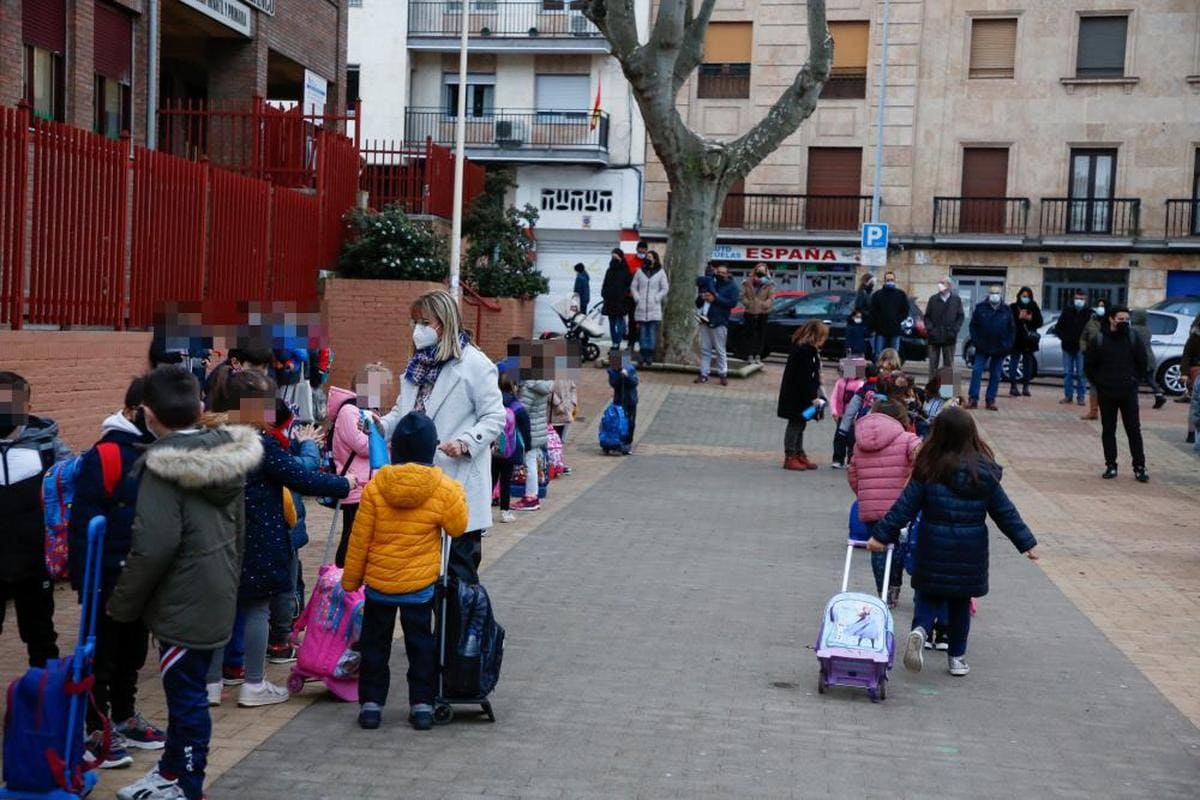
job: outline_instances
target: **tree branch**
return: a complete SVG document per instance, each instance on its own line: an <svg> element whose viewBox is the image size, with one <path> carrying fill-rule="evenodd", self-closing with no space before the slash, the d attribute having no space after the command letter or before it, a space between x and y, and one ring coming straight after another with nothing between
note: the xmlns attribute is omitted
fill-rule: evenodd
<svg viewBox="0 0 1200 800"><path fill-rule="evenodd" d="M693 18L691 12L691 3L687 8L687 19L685 25L683 38L673 72L673 89L676 94L694 70L698 67L702 60L706 32L716 0L702 0L699 15Z"/></svg>
<svg viewBox="0 0 1200 800"><path fill-rule="evenodd" d="M583 8L584 16L594 23L612 46L613 53L625 68L627 73L631 67L639 67L643 65L644 59L643 50L639 42L633 0L590 0Z"/></svg>
<svg viewBox="0 0 1200 800"><path fill-rule="evenodd" d="M687 18L691 13L691 0L660 0L657 16L650 37L650 45L657 45L660 52L669 52L675 55L684 37L684 29Z"/></svg>

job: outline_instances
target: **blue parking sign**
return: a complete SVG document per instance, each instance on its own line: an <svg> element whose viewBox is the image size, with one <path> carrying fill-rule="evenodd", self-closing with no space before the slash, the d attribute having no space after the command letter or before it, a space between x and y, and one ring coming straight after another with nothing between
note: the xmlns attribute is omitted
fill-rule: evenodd
<svg viewBox="0 0 1200 800"><path fill-rule="evenodd" d="M884 248L888 247L888 224L884 223L864 223L862 226L861 237L861 247L865 249Z"/></svg>

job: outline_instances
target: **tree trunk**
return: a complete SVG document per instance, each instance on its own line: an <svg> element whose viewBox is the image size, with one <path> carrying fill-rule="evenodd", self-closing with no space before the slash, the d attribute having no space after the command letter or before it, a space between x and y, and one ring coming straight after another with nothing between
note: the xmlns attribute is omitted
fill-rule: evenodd
<svg viewBox="0 0 1200 800"><path fill-rule="evenodd" d="M696 338L695 301L697 294L695 279L703 274L714 247L718 220L725 193L712 178L698 177L685 183L673 184L668 230L669 234L665 263L670 285L668 297L663 310L663 358L667 363L694 364L698 361L695 345Z"/></svg>

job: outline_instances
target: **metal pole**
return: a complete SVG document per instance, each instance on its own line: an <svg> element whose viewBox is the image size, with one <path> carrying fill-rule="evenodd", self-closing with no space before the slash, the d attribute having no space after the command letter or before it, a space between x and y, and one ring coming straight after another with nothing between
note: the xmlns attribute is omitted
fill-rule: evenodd
<svg viewBox="0 0 1200 800"><path fill-rule="evenodd" d="M148 55L146 145L148 149L153 150L157 149L157 118L159 87L159 70L158 57L159 35L159 0L148 0L148 33L147 37Z"/></svg>
<svg viewBox="0 0 1200 800"><path fill-rule="evenodd" d="M880 195L881 183L884 119L886 104L889 34L890 0L884 0L879 78L879 92L876 131L874 174L871 213L871 220L874 224L879 222L881 199Z"/></svg>
<svg viewBox="0 0 1200 800"><path fill-rule="evenodd" d="M457 104L456 139L450 265L450 291L456 302L461 300L460 276L461 271L462 215L465 147L465 120L468 70L468 28L469 0L464 0L461 4L462 12L460 37L459 78Z"/></svg>

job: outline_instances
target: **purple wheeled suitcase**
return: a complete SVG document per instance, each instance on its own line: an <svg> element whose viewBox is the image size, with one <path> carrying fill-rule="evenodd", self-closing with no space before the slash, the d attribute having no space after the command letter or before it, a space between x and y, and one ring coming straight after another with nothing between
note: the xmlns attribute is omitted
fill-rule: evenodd
<svg viewBox="0 0 1200 800"><path fill-rule="evenodd" d="M882 596L847 591L852 554L857 547L865 547L866 543L850 539L848 543L841 591L830 599L825 608L816 644L816 652L820 667L818 691L823 694L828 687L837 686L865 688L872 702L885 699L888 675L894 661L895 639L892 616ZM889 544L883 580L884 592L889 585L893 549Z"/></svg>

